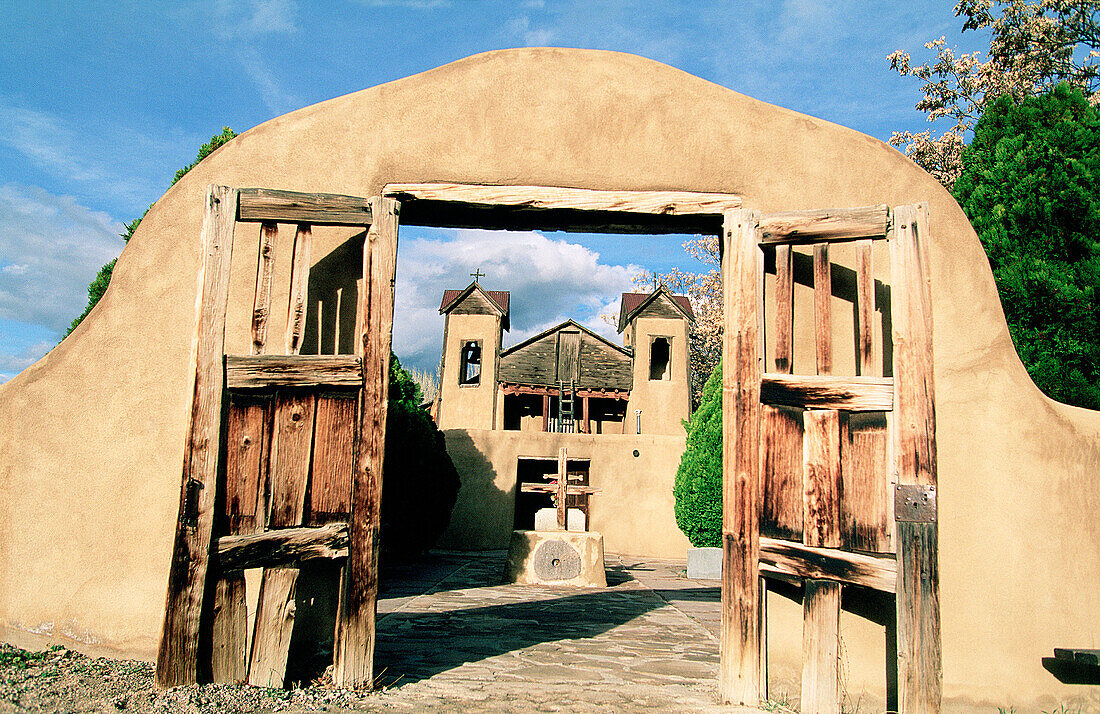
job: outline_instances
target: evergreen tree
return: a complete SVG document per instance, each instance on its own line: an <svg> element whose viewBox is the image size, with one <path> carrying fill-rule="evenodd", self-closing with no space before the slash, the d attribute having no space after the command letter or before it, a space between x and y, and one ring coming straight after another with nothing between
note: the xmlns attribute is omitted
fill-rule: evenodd
<svg viewBox="0 0 1100 714"><path fill-rule="evenodd" d="M686 448L675 477L674 488L676 522L694 547L717 547L721 545L722 519L722 366L720 361L704 386L700 405L686 425L687 431Z"/></svg>
<svg viewBox="0 0 1100 714"><path fill-rule="evenodd" d="M963 152L963 171L953 191L978 234L989 257L1016 349L1036 384L1054 400L1100 410L1100 112L1076 89L1064 83L1048 94L1016 101L1006 95L989 106L976 126L974 140Z"/></svg>

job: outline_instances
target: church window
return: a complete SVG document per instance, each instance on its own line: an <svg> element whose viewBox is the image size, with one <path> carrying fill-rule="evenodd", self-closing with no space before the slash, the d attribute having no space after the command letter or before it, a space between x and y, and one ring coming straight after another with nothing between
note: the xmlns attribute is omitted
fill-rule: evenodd
<svg viewBox="0 0 1100 714"><path fill-rule="evenodd" d="M461 361L459 375L459 385L478 385L480 381L482 354L481 341L470 340L464 342L461 351Z"/></svg>
<svg viewBox="0 0 1100 714"><path fill-rule="evenodd" d="M664 337L654 337L650 345L650 380L670 380L670 338Z"/></svg>

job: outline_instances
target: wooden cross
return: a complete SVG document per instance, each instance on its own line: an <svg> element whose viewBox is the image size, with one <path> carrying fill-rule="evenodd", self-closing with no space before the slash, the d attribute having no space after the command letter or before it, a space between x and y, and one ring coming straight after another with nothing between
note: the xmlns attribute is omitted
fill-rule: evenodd
<svg viewBox="0 0 1100 714"><path fill-rule="evenodd" d="M602 489L593 487L568 484L567 465L567 451L566 447L560 447L558 455L558 466L556 483L539 484L535 483L526 483L521 486L521 492L534 492L555 494L557 510L557 530L567 530L567 514L566 503L568 495L595 494L600 493Z"/></svg>
<svg viewBox="0 0 1100 714"><path fill-rule="evenodd" d="M476 269L475 268L475 272L470 274L471 276L475 278L475 282L481 277L485 277L485 274L480 272L480 268Z"/></svg>

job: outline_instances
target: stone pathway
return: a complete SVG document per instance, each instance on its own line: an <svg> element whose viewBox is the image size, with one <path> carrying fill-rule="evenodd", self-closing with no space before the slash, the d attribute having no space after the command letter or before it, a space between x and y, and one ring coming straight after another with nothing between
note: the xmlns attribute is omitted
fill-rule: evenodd
<svg viewBox="0 0 1100 714"><path fill-rule="evenodd" d="M387 710L489 712L632 712L639 711L728 712L738 708L717 706L716 682L718 662L717 622L719 591L715 583L678 578L682 561L644 561L611 555L607 556L608 589L586 590L500 584L505 554L496 552L488 554L437 554L424 563L388 571L380 602L375 666L385 690L375 702Z"/></svg>

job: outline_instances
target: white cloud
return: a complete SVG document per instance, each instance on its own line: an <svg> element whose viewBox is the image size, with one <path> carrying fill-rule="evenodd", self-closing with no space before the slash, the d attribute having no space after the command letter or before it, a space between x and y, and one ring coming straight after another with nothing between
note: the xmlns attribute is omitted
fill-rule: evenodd
<svg viewBox="0 0 1100 714"><path fill-rule="evenodd" d="M417 229L408 229L414 237L402 240L399 254L395 312L394 351L406 363L433 370L438 366L444 319L437 313L444 289L460 289L469 284L476 269L485 274L478 282L488 290L509 290L512 331L505 336L505 346L513 344L565 320L571 318L617 342L614 329L599 318L610 309L617 315L619 294L631 290L631 276L641 269L634 265L610 265L600 262L599 254L583 246L532 232L504 232L473 230L442 230L424 235Z"/></svg>
<svg viewBox="0 0 1100 714"><path fill-rule="evenodd" d="M24 369L28 367L39 359L55 346L56 342L40 341L25 346L21 349L11 350L5 347L0 347L0 383L6 382Z"/></svg>
<svg viewBox="0 0 1100 714"><path fill-rule="evenodd" d="M214 6L214 17L213 28L216 36L224 40L235 38L253 38L267 34L292 33L297 31L296 20L297 8L293 0L218 0Z"/></svg>
<svg viewBox="0 0 1100 714"><path fill-rule="evenodd" d="M69 191L86 195L94 194L97 201L139 214L143 209L166 189L172 176L168 167L177 164L201 143L196 136L185 135L173 127L163 127L145 122L109 119L106 112L94 125L78 124L62 116L28 107L9 97L0 95L0 142L24 157L28 164L46 172Z"/></svg>
<svg viewBox="0 0 1100 714"><path fill-rule="evenodd" d="M88 284L102 265L118 255L124 244L118 234L123 230L122 224L104 213L90 210L71 197L55 195L36 187L5 184L0 187L0 318L42 326L60 334L86 305Z"/></svg>

